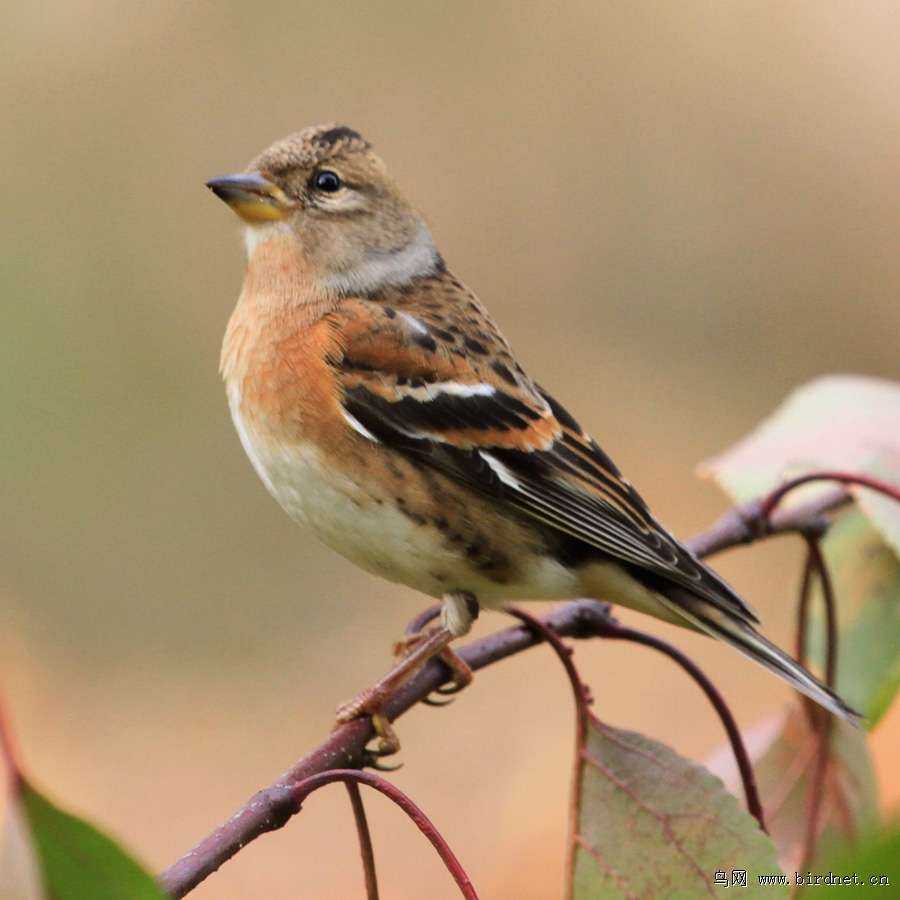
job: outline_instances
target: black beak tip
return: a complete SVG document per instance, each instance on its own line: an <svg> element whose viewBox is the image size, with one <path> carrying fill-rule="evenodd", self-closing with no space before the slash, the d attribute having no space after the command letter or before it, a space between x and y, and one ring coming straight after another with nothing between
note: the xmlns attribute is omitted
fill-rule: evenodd
<svg viewBox="0 0 900 900"><path fill-rule="evenodd" d="M205 182L205 186L213 192L219 199L224 199L226 193L229 189L233 192L235 186L234 183L235 179L234 176L220 176L209 180Z"/></svg>

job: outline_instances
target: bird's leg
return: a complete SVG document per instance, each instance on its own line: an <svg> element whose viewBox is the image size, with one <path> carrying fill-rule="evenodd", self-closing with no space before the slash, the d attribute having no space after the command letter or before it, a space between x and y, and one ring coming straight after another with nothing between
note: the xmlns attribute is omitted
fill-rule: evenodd
<svg viewBox="0 0 900 900"><path fill-rule="evenodd" d="M441 615L441 624L409 636L395 645L395 651L400 657L394 667L373 685L337 709L337 724L341 725L361 716L371 716L380 739L377 750L379 756L396 753L400 746L399 740L383 712L383 705L388 695L411 674L435 655L439 655L453 672L454 693L472 681L472 673L468 665L449 649L450 642L468 632L478 613L477 599L469 592L455 592L444 597Z"/></svg>
<svg viewBox="0 0 900 900"><path fill-rule="evenodd" d="M450 633L457 637L461 637L470 631L472 624L478 615L479 609L476 598L470 592L459 592L445 596L441 611L441 625L406 635L395 643L394 650L395 657L404 659L409 655L416 652L418 645L429 637L432 632L442 630ZM438 655L451 671L453 678L452 686L436 689L437 694L454 694L471 683L473 675L470 668L448 645L431 654ZM434 705L442 705L436 701Z"/></svg>

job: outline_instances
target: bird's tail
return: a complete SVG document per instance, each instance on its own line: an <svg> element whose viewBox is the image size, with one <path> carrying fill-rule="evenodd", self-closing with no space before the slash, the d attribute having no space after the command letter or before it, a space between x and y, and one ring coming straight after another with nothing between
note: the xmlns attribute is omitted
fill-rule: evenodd
<svg viewBox="0 0 900 900"><path fill-rule="evenodd" d="M709 602L680 586L668 585L660 598L674 612L687 619L696 628L728 644L749 658L782 678L796 689L839 717L858 727L861 723L862 716L845 703L834 691L822 683L792 658L757 632L750 623L729 615L724 611L713 606Z"/></svg>

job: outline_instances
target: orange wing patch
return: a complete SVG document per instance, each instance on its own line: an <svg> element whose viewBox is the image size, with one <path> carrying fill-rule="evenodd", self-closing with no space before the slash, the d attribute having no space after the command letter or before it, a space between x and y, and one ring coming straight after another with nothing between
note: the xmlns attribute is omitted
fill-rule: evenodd
<svg viewBox="0 0 900 900"><path fill-rule="evenodd" d="M364 405L402 435L412 438L427 438L463 448L487 446L526 450L549 448L562 432L545 400L526 383L510 383L483 357L489 354L467 350L465 337L430 323L426 315L364 301L350 301L328 316L339 336L340 358L332 359L344 396ZM479 347L488 350L492 336L482 329ZM509 350L502 338L495 336L496 349L506 357Z"/></svg>

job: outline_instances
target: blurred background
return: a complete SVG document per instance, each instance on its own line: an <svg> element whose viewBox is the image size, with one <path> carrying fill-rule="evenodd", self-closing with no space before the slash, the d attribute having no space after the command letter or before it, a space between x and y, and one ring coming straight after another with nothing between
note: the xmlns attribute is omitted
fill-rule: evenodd
<svg viewBox="0 0 900 900"><path fill-rule="evenodd" d="M410 198L425 211L449 266L486 301L531 374L563 400L630 476L663 521L682 537L703 529L727 508L723 496L693 476L694 465L740 438L798 384L823 373L851 371L896 379L900 356L900 7L890 2L686 0L682 3L326 2L37 0L0 7L0 679L30 771L53 796L117 833L155 871L169 864L329 732L334 707L384 672L392 641L425 600L358 571L300 531L269 497L240 450L217 372L219 343L242 278L244 257L238 220L202 186L206 178L239 170L271 141L311 124L334 121L354 126L373 142ZM404 767L394 778L440 826L485 897L547 898L560 892L573 715L564 676L546 651L532 652L486 672L446 710L419 709L400 721ZM349 811L342 791L316 796L287 830L258 841L191 896L217 898L363 896ZM647 650L595 644L577 650L603 719L653 735L700 759L721 743L721 730L694 686ZM761 612L767 635L788 645L801 556L798 542L785 539L721 557L716 564ZM409 824L376 798L370 805L385 893L397 898L456 896L454 887ZM788 699L783 684L709 640L640 621L684 648L718 681L743 725L752 723ZM874 739L886 807L900 801L900 715L894 712ZM501 614L488 613L481 631L506 625Z"/></svg>

